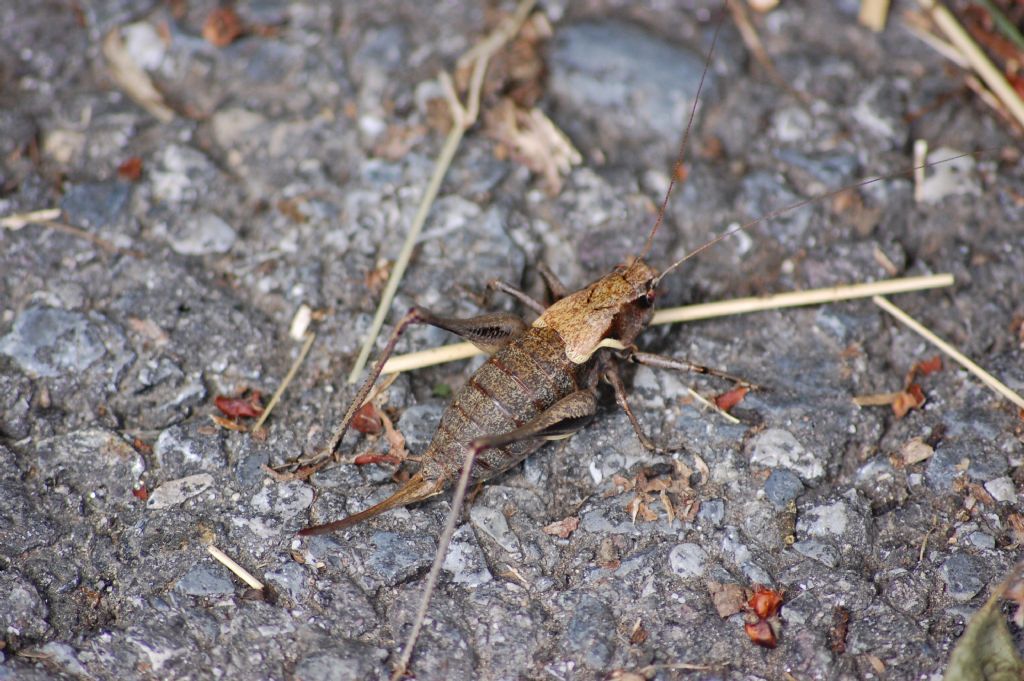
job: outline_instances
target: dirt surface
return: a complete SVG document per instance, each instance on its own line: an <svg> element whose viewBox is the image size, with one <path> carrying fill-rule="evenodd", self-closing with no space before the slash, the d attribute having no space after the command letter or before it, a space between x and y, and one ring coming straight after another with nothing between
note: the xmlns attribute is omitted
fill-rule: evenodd
<svg viewBox="0 0 1024 681"><path fill-rule="evenodd" d="M394 491L394 465L335 465L307 480L276 481L264 470L320 448L355 391L344 382L378 300L382 268L396 257L442 142L446 117L437 77L513 7L467 7L465 3L238 2L243 35L219 48L202 35L214 2L53 3L9 0L0 9L0 216L59 207L58 222L0 230L0 679L224 678L385 679L407 634L449 505L444 498L383 516L341 534L300 541L295 531L363 508ZM651 329L644 348L723 369L761 385L734 409L739 425L695 405L685 387L715 396L730 384L641 369L630 374L634 407L654 440L680 447L672 455L645 452L608 394L594 426L545 448L479 492L461 525L411 666L417 679L605 679L616 670L645 670L656 678L777 679L931 678L943 670L962 627L1016 560L1024 451L1018 410L952 364L916 379L928 401L899 420L888 407L856 407L853 396L902 390L908 370L937 352L867 300ZM661 267L728 228L810 195L912 166L912 141L926 139L939 157L986 149L916 202L911 177L898 176L761 222L685 264L665 285L659 306L949 271L956 286L892 299L1017 391L1023 389L1024 207L1018 145L1004 122L964 86L963 76L910 34L898 9L879 36L856 25L856 1L787 3L753 22L781 78L775 81L753 61L729 18L724 23L690 138L685 183L674 197L651 259ZM722 8L702 1L640 9L615 2L551 3L502 68L531 63L515 96L547 114L582 154L557 195L482 123L468 133L441 191L389 319L415 303L460 316L514 304L482 293L495 276L542 295L536 267L543 262L578 287L638 250L655 215ZM287 328L301 304L323 312L313 348L261 438L215 426L214 396L276 389L300 349ZM399 377L383 405L415 454L425 449L449 391L460 387L475 364L463 362ZM759 648L744 634L742 613L720 618L712 594L756 583L785 592L779 645ZM146 109L126 96L108 36L117 29L127 60L148 74L164 104ZM268 585L264 596L252 591L209 556L213 542ZM452 340L443 331L416 328L400 344L402 352ZM382 437L348 435L344 454L387 451ZM569 517L572 533L544 527ZM484 114L497 108L500 93L489 92Z"/></svg>

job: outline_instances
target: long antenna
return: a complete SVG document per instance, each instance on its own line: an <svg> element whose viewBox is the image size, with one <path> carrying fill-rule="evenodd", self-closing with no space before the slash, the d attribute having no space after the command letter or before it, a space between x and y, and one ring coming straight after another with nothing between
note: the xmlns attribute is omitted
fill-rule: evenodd
<svg viewBox="0 0 1024 681"><path fill-rule="evenodd" d="M653 245L653 240L663 221L672 192L676 184L684 160L684 156L695 115L696 109L700 100L700 96L711 61L720 31L724 22L725 14L717 23L711 47L706 57L702 73L680 145L679 151L670 178L670 182L655 222L647 238L639 258L643 259L647 257Z"/></svg>
<svg viewBox="0 0 1024 681"><path fill-rule="evenodd" d="M661 279L684 262L708 249L723 240L747 229L759 223L778 217L808 204L832 197L849 190L856 189L878 182L904 176L914 171L947 163L966 157L971 157L985 153L986 149L975 152L967 152L934 162L926 163L884 175L871 178L815 195L773 210L755 219L727 231L691 251L662 271L654 281L654 285L660 284Z"/></svg>

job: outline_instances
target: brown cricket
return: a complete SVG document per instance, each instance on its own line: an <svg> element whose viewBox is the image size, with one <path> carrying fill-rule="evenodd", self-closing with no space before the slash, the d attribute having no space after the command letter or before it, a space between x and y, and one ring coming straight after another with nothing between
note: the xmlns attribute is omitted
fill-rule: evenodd
<svg viewBox="0 0 1024 681"><path fill-rule="evenodd" d="M742 383L741 379L684 360L641 352L634 343L653 317L657 286L663 277L687 259L731 234L724 234L660 271L643 261L651 249L681 165L690 126L688 122L667 193L641 252L582 290L570 293L549 268L538 268L555 302L548 307L506 282L491 282L493 288L514 296L540 315L529 325L513 313L492 313L466 319L448 318L414 306L399 322L370 374L358 392L326 449L333 453L376 380L404 330L413 323L426 323L457 334L491 355L456 394L442 416L433 440L421 457L421 468L388 499L341 520L302 529L299 534L307 536L340 530L391 509L418 502L444 492L469 464L467 483L486 481L513 467L548 441L571 436L589 423L597 412L597 385L602 379L608 382L644 447L657 448L643 431L629 404L618 363L628 361L654 367L715 375ZM694 102L694 108L704 81L702 77Z"/></svg>

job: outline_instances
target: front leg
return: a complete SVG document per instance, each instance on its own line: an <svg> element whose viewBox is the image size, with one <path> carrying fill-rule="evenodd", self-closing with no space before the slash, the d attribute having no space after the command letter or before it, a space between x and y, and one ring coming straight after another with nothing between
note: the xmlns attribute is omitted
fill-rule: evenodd
<svg viewBox="0 0 1024 681"><path fill-rule="evenodd" d="M656 446L649 436L644 433L628 401L627 394L617 362L609 358L603 372L603 378L612 386L617 403L626 414L642 446L651 451L665 450Z"/></svg>

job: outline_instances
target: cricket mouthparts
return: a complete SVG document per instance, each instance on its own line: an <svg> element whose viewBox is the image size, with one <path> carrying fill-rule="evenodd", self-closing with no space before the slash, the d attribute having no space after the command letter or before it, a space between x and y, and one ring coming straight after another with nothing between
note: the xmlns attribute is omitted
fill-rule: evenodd
<svg viewBox="0 0 1024 681"><path fill-rule="evenodd" d="M334 522L304 528L298 532L298 536L310 536L324 534L349 528L358 523L392 509L408 505L425 499L435 495L440 491L435 483L424 480L422 473L416 473L391 496L377 504L355 514Z"/></svg>

